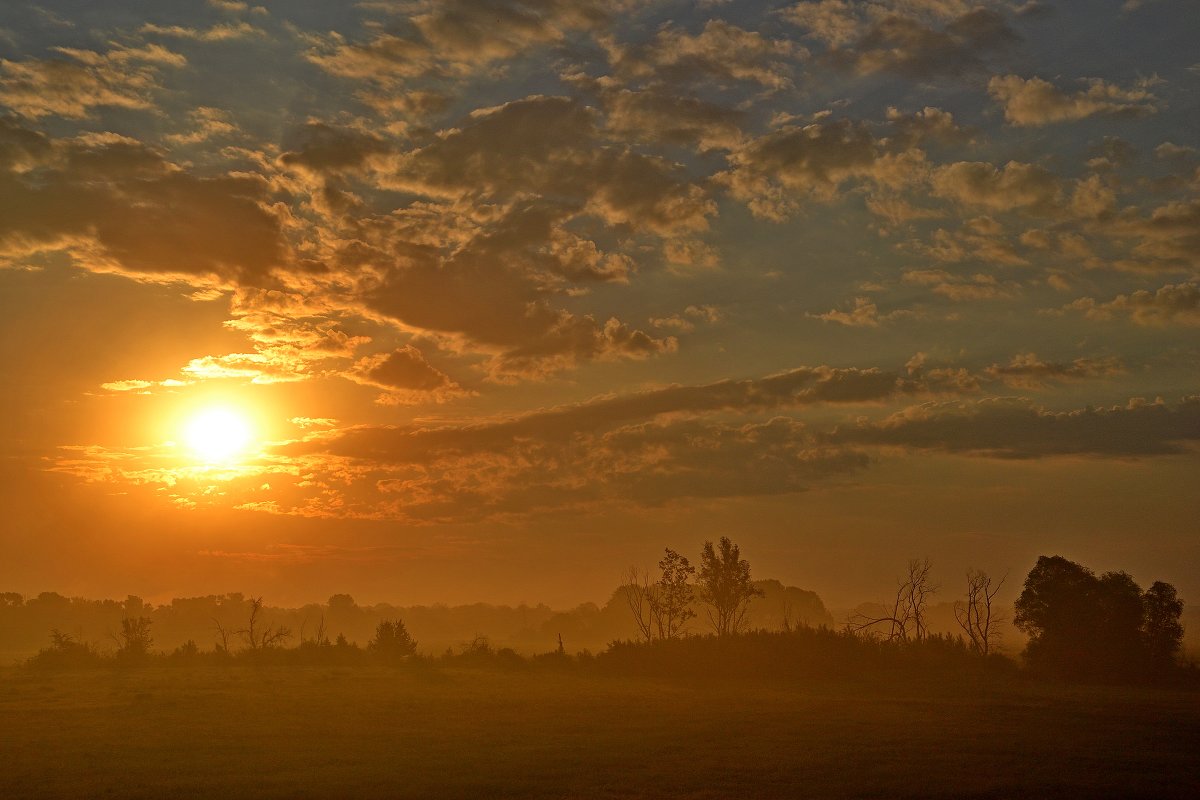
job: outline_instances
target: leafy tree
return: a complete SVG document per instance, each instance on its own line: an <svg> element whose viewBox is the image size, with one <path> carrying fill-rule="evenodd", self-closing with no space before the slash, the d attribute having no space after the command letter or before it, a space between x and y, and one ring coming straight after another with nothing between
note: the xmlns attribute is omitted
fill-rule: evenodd
<svg viewBox="0 0 1200 800"><path fill-rule="evenodd" d="M1173 667L1183 633L1179 620L1183 606L1171 585L1159 582L1144 593L1131 576L1123 572L1110 572L1097 577L1091 570L1059 556L1042 556L1029 574L1016 606L1015 624L1030 636L1025 655L1030 667L1071 679L1137 679L1159 674Z"/></svg>
<svg viewBox="0 0 1200 800"><path fill-rule="evenodd" d="M764 593L752 584L749 561L740 558L740 548L727 537L722 536L716 549L711 542L704 542L697 579L698 598L707 605L707 616L716 634L723 637L740 631L750 600Z"/></svg>
<svg viewBox="0 0 1200 800"><path fill-rule="evenodd" d="M1156 670L1167 668L1174 664L1181 647L1184 630L1180 620L1184 604L1182 600L1178 598L1176 590L1172 585L1159 581L1153 584L1143 595L1143 616L1142 631L1144 643L1152 668Z"/></svg>
<svg viewBox="0 0 1200 800"><path fill-rule="evenodd" d="M153 638L150 631L152 623L151 618L143 616L126 617L121 620L121 630L116 636L118 644L117 657L127 659L140 659L146 657L153 642Z"/></svg>
<svg viewBox="0 0 1200 800"><path fill-rule="evenodd" d="M691 607L694 597L694 589L690 581L697 571L686 557L666 547L664 557L658 564L662 575L648 595L649 607L660 639L674 639L686 633L686 623L696 615Z"/></svg>
<svg viewBox="0 0 1200 800"><path fill-rule="evenodd" d="M374 638L369 642L367 647L368 651L386 660L398 660L416 654L417 643L411 636L402 620L384 620L378 623Z"/></svg>

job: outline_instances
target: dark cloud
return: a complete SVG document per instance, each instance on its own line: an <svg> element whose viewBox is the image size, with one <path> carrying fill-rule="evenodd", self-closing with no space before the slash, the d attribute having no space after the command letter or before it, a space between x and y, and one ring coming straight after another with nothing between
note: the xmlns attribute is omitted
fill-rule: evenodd
<svg viewBox="0 0 1200 800"><path fill-rule="evenodd" d="M328 174L361 168L370 157L391 152L392 146L379 136L365 131L334 127L324 123L312 121L293 133L283 141L286 150L280 157L280 163L290 167L296 167L318 174Z"/></svg>
<svg viewBox="0 0 1200 800"><path fill-rule="evenodd" d="M0 174L0 249L8 254L56 249L71 251L78 263L91 269L147 276L187 276L256 285L265 282L271 270L285 262L287 249L279 219L267 209L269 188L263 179L247 175L201 178L182 171L145 146L122 137L90 135L58 143L53 158L36 171Z"/></svg>
<svg viewBox="0 0 1200 800"><path fill-rule="evenodd" d="M821 437L824 442L841 445L884 445L998 458L1018 459L1078 455L1114 457L1135 457L1191 453L1200 437L1200 398L1191 397L1172 407L1160 402L1131 401L1129 405L1058 412L1047 410L1023 399L1005 398L928 404L910 407L879 422L864 422L852 427L843 427Z"/></svg>
<svg viewBox="0 0 1200 800"><path fill-rule="evenodd" d="M799 200L808 197L832 199L843 183L855 178L879 178L890 180L894 170L904 171L904 162L888 155L865 123L842 119L830 121L825 120L804 126L789 125L749 141L730 156L731 170L718 176L729 188L734 197L747 203L754 214L779 221L797 209Z"/></svg>
<svg viewBox="0 0 1200 800"><path fill-rule="evenodd" d="M286 447L285 452L300 453L322 450L336 455L376 460L386 463L421 462L441 452L486 452L505 448L520 440L564 441L582 433L593 433L666 415L700 415L721 412L756 413L821 404L876 403L927 391L957 391L960 387L943 382L940 376L906 375L875 369L821 367L800 368L762 378L687 386L676 386L600 399L508 419L488 421L466 426L389 428L371 427L345 429L332 437Z"/></svg>
<svg viewBox="0 0 1200 800"><path fill-rule="evenodd" d="M353 381L385 390L379 401L386 404L391 404L444 401L465 392L447 375L431 365L417 348L410 344L392 351L373 355L359 360L345 376Z"/></svg>

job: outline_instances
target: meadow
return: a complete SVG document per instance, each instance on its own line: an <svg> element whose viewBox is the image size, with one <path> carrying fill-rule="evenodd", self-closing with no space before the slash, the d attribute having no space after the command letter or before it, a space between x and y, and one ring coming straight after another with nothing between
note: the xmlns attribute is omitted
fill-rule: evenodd
<svg viewBox="0 0 1200 800"><path fill-rule="evenodd" d="M45 672L16 667L0 671L0 750L4 766L0 794L7 798L119 797L414 798L1048 798L1089 797L1192 798L1200 796L1200 692L1157 688L1064 686L1037 682L1020 675L968 675L956 680L835 676L822 680L701 676L671 679L620 675L574 666L332 666L288 666L240 663L222 667L153 665L140 668Z"/></svg>

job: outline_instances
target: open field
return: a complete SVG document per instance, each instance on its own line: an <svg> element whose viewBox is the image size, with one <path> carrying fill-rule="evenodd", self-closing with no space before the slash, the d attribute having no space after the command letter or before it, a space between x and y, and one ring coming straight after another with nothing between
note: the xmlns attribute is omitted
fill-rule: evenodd
<svg viewBox="0 0 1200 800"><path fill-rule="evenodd" d="M1200 797L1200 693L1135 689L1067 688L1011 680L984 685L839 682L802 686L786 683L663 682L531 668L511 671L451 669L403 670L233 666L226 668L155 668L47 674L11 669L0 673L0 739L4 797L562 797L645 798L806 797Z"/></svg>

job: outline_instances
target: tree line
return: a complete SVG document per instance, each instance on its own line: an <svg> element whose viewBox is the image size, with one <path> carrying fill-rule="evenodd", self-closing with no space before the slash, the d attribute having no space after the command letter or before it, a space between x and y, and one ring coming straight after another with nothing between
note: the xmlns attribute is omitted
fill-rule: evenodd
<svg viewBox="0 0 1200 800"><path fill-rule="evenodd" d="M1014 608L1013 624L1029 637L1021 658L1030 673L1066 679L1135 681L1161 679L1180 674L1184 604L1172 585L1158 581L1144 591L1127 572L1098 574L1060 556L1042 556L1027 576ZM656 577L631 567L606 608L622 603L633 623L634 640L650 650L633 660L650 658L670 643L688 641L703 649L703 630L715 641L746 640L751 633L766 631L762 625L748 625L751 608L779 583L755 581L738 545L726 537L702 545L697 566L674 549L665 548ZM952 605L957 635L936 632L930 622L930 603L939 591L929 559L913 559L898 579L890 601L873 610L851 613L837 635L880 644L885 650L839 650L861 654L925 646L931 652L949 653L948 647L982 658L1008 660L996 652L1002 624L1008 621L995 600L1008 576L997 579L980 570L968 570L961 595ZM227 607L240 609L241 620L211 618L215 646L202 654L213 659L273 658L290 651L300 661L351 663L359 657L397 664L417 658L417 643L400 614L378 617L364 649L340 633L331 638L325 610L345 621L347 612L366 613L346 595L336 595L314 618L306 615L300 629L267 618L262 598L241 598ZM120 608L148 613L125 613L111 637L117 646L111 662L143 663L153 655L153 608L131 598ZM96 645L55 627L49 644L33 661L42 666L77 666L105 660ZM496 656L513 663L522 659L513 650L492 648L487 637L476 633L457 652L449 646L443 658L481 659ZM794 637L814 629L808 618L794 619L785 594L773 631ZM203 650L192 639L168 653L174 659L199 658ZM806 646L838 649L828 638L805 636ZM561 631L552 655L567 658ZM21 605L6 593L4 606L11 610ZM620 638L612 639L605 653L623 647ZM834 633L822 617L817 625Z"/></svg>
<svg viewBox="0 0 1200 800"><path fill-rule="evenodd" d="M1171 674L1181 666L1183 602L1174 586L1158 580L1144 591L1127 572L1117 571L1096 575L1092 570L1060 556L1041 556L1026 578L1014 608L1013 624L1029 637L1021 658L1032 672L1060 678L1088 680L1155 680ZM689 635L689 621L696 617L696 601L704 610L710 630L718 638L740 634L750 603L759 595L738 546L723 536L716 547L707 541L701 550L699 571L684 556L668 547L658 565L660 574L653 582L647 572L631 567L627 572L627 603L642 642L670 641ZM935 637L928 622L930 601L941 588L934 582L929 559L911 559L889 603L878 613L854 612L844 624L846 634L896 643L923 642ZM1006 619L995 602L1008 576L995 579L983 570L971 569L966 572L963 595L952 605L961 643L979 656L993 656Z"/></svg>

